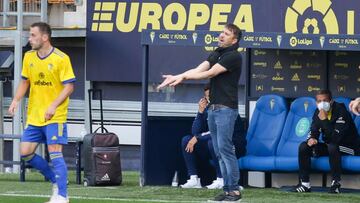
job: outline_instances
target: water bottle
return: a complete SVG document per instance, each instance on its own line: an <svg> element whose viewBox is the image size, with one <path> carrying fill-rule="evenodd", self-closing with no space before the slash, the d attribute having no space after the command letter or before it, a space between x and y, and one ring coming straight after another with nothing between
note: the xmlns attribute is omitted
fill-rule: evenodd
<svg viewBox="0 0 360 203"><path fill-rule="evenodd" d="M84 136L88 133L87 132L85 128L86 127L83 127L80 133L80 136L83 140Z"/></svg>
<svg viewBox="0 0 360 203"><path fill-rule="evenodd" d="M177 173L179 172L175 171L172 182L172 185L171 183L172 187L178 187L178 174Z"/></svg>

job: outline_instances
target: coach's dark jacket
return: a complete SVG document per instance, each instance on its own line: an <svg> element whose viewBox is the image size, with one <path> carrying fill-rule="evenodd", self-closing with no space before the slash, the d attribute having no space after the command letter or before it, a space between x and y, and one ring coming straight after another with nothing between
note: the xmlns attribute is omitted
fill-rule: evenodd
<svg viewBox="0 0 360 203"><path fill-rule="evenodd" d="M322 133L322 138L325 143L337 144L338 145L351 147L353 149L359 147L359 137L353 120L350 114L343 103L338 103L334 101L331 107L331 116L330 120L326 119L321 121L318 116L319 110L317 109L314 114L312 119L313 119L311 126L310 133L308 138L314 138L318 140L321 133Z"/></svg>

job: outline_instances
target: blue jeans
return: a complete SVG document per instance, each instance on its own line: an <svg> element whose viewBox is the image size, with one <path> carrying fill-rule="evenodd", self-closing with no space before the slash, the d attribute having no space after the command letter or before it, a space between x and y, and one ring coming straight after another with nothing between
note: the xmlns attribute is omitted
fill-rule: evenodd
<svg viewBox="0 0 360 203"><path fill-rule="evenodd" d="M215 109L209 108L208 113L208 124L213 143L214 150L217 157L218 158L221 171L224 180L224 184L223 191L228 192L239 190L239 186L238 183L240 175L237 158L236 157L233 144L232 139L234 128L236 118L238 114L238 110L223 106Z"/></svg>

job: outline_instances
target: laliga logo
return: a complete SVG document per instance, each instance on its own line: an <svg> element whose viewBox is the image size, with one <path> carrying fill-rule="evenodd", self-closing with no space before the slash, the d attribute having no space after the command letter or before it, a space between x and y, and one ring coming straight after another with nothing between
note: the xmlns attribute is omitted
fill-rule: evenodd
<svg viewBox="0 0 360 203"><path fill-rule="evenodd" d="M218 37L214 37L210 34L206 34L204 38L205 44L209 45L210 44L214 42L218 42L219 41ZM197 35L196 36L197 38Z"/></svg>
<svg viewBox="0 0 360 203"><path fill-rule="evenodd" d="M330 7L332 3L331 0L295 0L291 7L287 8L285 19L285 33L294 33L298 32L298 23L300 23L299 17L304 15L305 12L321 13L323 19L307 18L300 25L302 33L307 34L309 33L309 28L313 27L313 34L319 34L320 30L318 26L319 24L318 20L321 20L325 26L327 34L339 34L339 28L337 19L335 14L332 8Z"/></svg>
<svg viewBox="0 0 360 203"><path fill-rule="evenodd" d="M212 42L212 36L210 34L206 34L205 37L205 43L207 44L211 44Z"/></svg>
<svg viewBox="0 0 360 203"><path fill-rule="evenodd" d="M297 45L297 38L294 36L293 35L290 39L290 44L293 48L294 47Z"/></svg>
<svg viewBox="0 0 360 203"><path fill-rule="evenodd" d="M312 44L313 44L313 43L312 39L302 38L298 38L294 36L293 35L290 39L290 46L292 47L296 47L298 45L303 45L308 46Z"/></svg>

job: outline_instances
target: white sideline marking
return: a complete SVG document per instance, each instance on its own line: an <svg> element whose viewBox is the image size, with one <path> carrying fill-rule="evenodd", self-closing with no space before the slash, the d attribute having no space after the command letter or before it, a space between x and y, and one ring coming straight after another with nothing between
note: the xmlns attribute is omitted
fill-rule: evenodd
<svg viewBox="0 0 360 203"><path fill-rule="evenodd" d="M78 189L77 190L81 189L80 190L84 189L88 190L89 189L100 189L104 190L102 189L111 190L115 190L120 188L118 187L107 186L103 187L75 187L77 186L73 187L69 186L68 189L74 190Z"/></svg>
<svg viewBox="0 0 360 203"><path fill-rule="evenodd" d="M103 201L107 200L116 201L129 201L148 202L172 202L176 203L178 202L187 203L191 203L206 202L206 200L204 201L192 201L174 200L164 200L146 199L131 199L119 198L115 198L101 197L103 198L97 197L90 197L74 196L70 196L70 200L73 199L92 200L96 200ZM49 195L23 194L18 194L4 193L0 193L0 196L17 197L35 197L48 198L51 196Z"/></svg>

